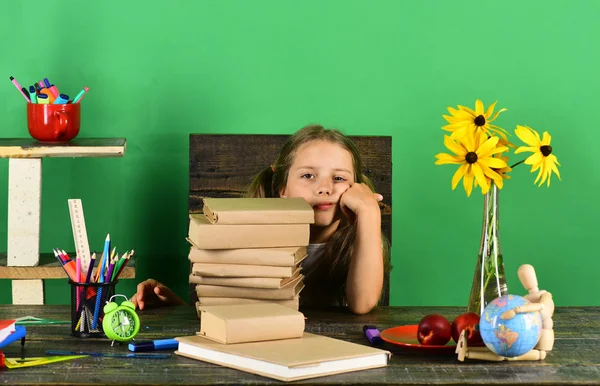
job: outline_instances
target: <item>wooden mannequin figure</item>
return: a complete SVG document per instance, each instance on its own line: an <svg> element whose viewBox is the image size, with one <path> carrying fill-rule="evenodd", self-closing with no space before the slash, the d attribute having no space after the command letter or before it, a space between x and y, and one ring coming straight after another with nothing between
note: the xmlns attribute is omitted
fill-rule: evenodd
<svg viewBox="0 0 600 386"><path fill-rule="evenodd" d="M539 290L536 274L532 265L524 264L518 268L518 276L523 286L529 293L524 297L533 303L538 303L544 305L540 312L542 316L542 333L540 339L535 347L536 349L544 351L552 351L554 342L553 320L552 318L555 308L551 293L544 290Z"/></svg>
<svg viewBox="0 0 600 386"><path fill-rule="evenodd" d="M507 360L511 361L528 360L542 360L546 358L547 351L552 351L554 340L553 322L552 318L554 311L554 304L551 293L544 290L539 290L537 279L534 268L528 264L523 264L518 271L518 276L523 286L529 293L523 297L532 302L505 312L501 316L502 319L507 320L513 318L516 314L530 312L539 311L542 317L542 331L539 340L532 350L518 357L506 357L495 354L486 347L467 347L467 338L464 331L461 334L455 350L460 361L464 361L465 358L492 361L500 361Z"/></svg>

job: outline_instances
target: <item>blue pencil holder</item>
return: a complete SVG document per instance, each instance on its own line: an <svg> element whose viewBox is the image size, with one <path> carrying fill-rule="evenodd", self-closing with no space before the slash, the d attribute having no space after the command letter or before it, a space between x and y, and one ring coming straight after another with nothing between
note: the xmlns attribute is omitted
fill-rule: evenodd
<svg viewBox="0 0 600 386"><path fill-rule="evenodd" d="M104 338L106 337L102 329L102 322L104 315L103 309L108 299L115 294L115 287L118 281L103 283L79 283L69 280L71 291L71 335L83 338Z"/></svg>

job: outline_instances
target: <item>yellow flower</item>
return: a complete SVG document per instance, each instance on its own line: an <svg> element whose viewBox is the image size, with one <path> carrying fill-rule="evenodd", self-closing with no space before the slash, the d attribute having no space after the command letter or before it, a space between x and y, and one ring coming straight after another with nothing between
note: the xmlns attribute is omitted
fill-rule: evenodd
<svg viewBox="0 0 600 386"><path fill-rule="evenodd" d="M470 196L473 186L473 182L475 179L481 188L484 195L490 188L487 178L494 181L500 189L502 186L502 176L492 169L501 169L507 167L506 161L492 156L509 149L504 146L497 146L499 138L495 136L488 138L487 134L481 130L476 133L466 132L464 136L457 138L452 138L452 136L444 135L444 145L457 156L444 153L440 153L435 156L437 158L436 165L447 164L459 164L461 165L455 173L452 179L452 189L454 190L462 177L463 183L467 196Z"/></svg>
<svg viewBox="0 0 600 386"><path fill-rule="evenodd" d="M501 184L497 184L500 189L502 189L503 185L503 180L506 179L510 179L511 177L508 173L513 170L512 169L512 168L508 166L509 157L501 155L501 153L497 153L495 158L498 158L504 161L504 162L508 164L503 168L497 169L492 168L492 171L493 170L499 174L502 178ZM488 183L492 182L490 178L486 176L486 179ZM474 182L474 186L478 188L478 184L476 179ZM499 144L499 146L501 141L500 139Z"/></svg>
<svg viewBox="0 0 600 386"><path fill-rule="evenodd" d="M547 131L543 133L542 140L536 131L527 126L517 125L515 132L520 139L529 146L522 146L516 149L515 154L523 152L534 152L524 162L525 164L532 165L531 173L539 169L539 173L534 182L535 185L541 177L540 186L547 180L547 185L550 186L552 171L561 179L557 166L561 166L554 154L552 154L552 147L550 146L551 136Z"/></svg>
<svg viewBox="0 0 600 386"><path fill-rule="evenodd" d="M498 116L502 112L508 110L504 108L499 110L492 116L497 101L488 106L487 110L484 113L484 106L481 100L476 99L475 111L465 106L458 105L458 109L447 107L451 115L443 115L443 118L450 123L441 129L451 132L451 137L463 136L467 131L476 132L483 132L490 136L497 135L506 140L507 131L495 125L491 124Z"/></svg>

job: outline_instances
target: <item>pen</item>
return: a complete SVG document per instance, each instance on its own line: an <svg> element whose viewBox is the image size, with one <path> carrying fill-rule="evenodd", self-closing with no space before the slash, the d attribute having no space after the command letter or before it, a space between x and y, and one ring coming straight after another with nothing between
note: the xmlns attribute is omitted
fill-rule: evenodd
<svg viewBox="0 0 600 386"><path fill-rule="evenodd" d="M35 104L37 101L36 90L34 86L29 86L29 90L30 102Z"/></svg>
<svg viewBox="0 0 600 386"><path fill-rule="evenodd" d="M55 100L53 104L66 104L69 99L69 96L65 94L59 94L59 95Z"/></svg>
<svg viewBox="0 0 600 386"><path fill-rule="evenodd" d="M44 94L48 96L49 104L53 104L56 98L54 96L48 88L42 88L40 92L40 94Z"/></svg>
<svg viewBox="0 0 600 386"><path fill-rule="evenodd" d="M37 97L37 103L40 104L49 104L49 100L48 95L44 94L38 94Z"/></svg>
<svg viewBox="0 0 600 386"><path fill-rule="evenodd" d="M49 350L48 350L45 350L46 355L87 355L97 357L107 357L130 358L155 359L166 359L171 357L171 354L153 354L145 353L141 354L135 353L129 353L125 354L119 353L106 353L98 352L76 351Z"/></svg>
<svg viewBox="0 0 600 386"><path fill-rule="evenodd" d="M77 103L80 102L81 98L82 100L83 98L89 89L89 87L85 86L84 89L79 92L73 100L72 104L73 103Z"/></svg>
<svg viewBox="0 0 600 386"><path fill-rule="evenodd" d="M49 78L44 78L43 83L44 83L44 87L48 89L52 94L55 98L58 98L60 94L58 90L55 85L50 83L48 79Z"/></svg>
<svg viewBox="0 0 600 386"><path fill-rule="evenodd" d="M10 76L10 79L11 81L23 96L27 101L27 102L31 102L30 101L28 97L23 91L21 86L16 79L12 76Z"/></svg>
<svg viewBox="0 0 600 386"><path fill-rule="evenodd" d="M30 98L28 94L28 90L24 87L21 88L21 89L25 95L26 95L29 102L30 102Z"/></svg>
<svg viewBox="0 0 600 386"><path fill-rule="evenodd" d="M133 343L129 343L128 346L129 350L134 352L147 351L163 350L170 349L178 349L178 342L174 339L160 339L158 340L146 341L142 341Z"/></svg>
<svg viewBox="0 0 600 386"><path fill-rule="evenodd" d="M363 331L365 335L371 344L372 345L376 345L383 344L383 340L381 339L379 330L373 325L367 325L363 326Z"/></svg>

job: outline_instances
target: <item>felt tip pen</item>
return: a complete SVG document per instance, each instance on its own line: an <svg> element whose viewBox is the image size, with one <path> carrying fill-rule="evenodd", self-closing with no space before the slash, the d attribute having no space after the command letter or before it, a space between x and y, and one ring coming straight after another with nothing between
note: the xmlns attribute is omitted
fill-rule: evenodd
<svg viewBox="0 0 600 386"><path fill-rule="evenodd" d="M84 89L79 92L73 100L72 103L76 103L80 102L81 98L82 100L83 98L89 89L89 87L85 86Z"/></svg>
<svg viewBox="0 0 600 386"><path fill-rule="evenodd" d="M30 100L28 96L23 92L22 87L18 82L13 76L10 76L10 79L17 89L23 96L27 101L28 102L30 102Z"/></svg>
<svg viewBox="0 0 600 386"><path fill-rule="evenodd" d="M43 81L44 80L38 82L38 83L41 89L46 87Z"/></svg>
<svg viewBox="0 0 600 386"><path fill-rule="evenodd" d="M65 104L68 102L69 98L69 96L65 94L60 94L54 102L53 104Z"/></svg>
<svg viewBox="0 0 600 386"><path fill-rule="evenodd" d="M40 104L50 104L49 100L48 95L44 94L38 94L37 97L37 103Z"/></svg>
<svg viewBox="0 0 600 386"><path fill-rule="evenodd" d="M363 331L365 335L371 344L372 345L379 345L384 343L380 336L380 333L376 326L372 325L367 325L363 326Z"/></svg>
<svg viewBox="0 0 600 386"><path fill-rule="evenodd" d="M41 89L40 94L44 94L48 96L49 104L53 104L56 98L54 96L50 91L48 88L42 88L42 91Z"/></svg>
<svg viewBox="0 0 600 386"><path fill-rule="evenodd" d="M54 85L50 85L48 88L48 90L54 95L57 99L60 94L56 86Z"/></svg>
<svg viewBox="0 0 600 386"><path fill-rule="evenodd" d="M31 97L30 99L28 91L26 87L22 87L22 89L21 89L25 95L26 95L29 102L31 101Z"/></svg>
<svg viewBox="0 0 600 386"><path fill-rule="evenodd" d="M37 103L37 97L36 90L34 86L29 86L29 91L28 91L30 98L31 103Z"/></svg>
<svg viewBox="0 0 600 386"><path fill-rule="evenodd" d="M45 87L49 88L51 85L48 79L49 78L45 78L44 77L43 82L45 86Z"/></svg>
<svg viewBox="0 0 600 386"><path fill-rule="evenodd" d="M165 350L170 349L178 349L178 342L174 339L161 339L159 340L145 341L141 341L133 343L129 343L128 346L129 350L134 352L147 351Z"/></svg>

